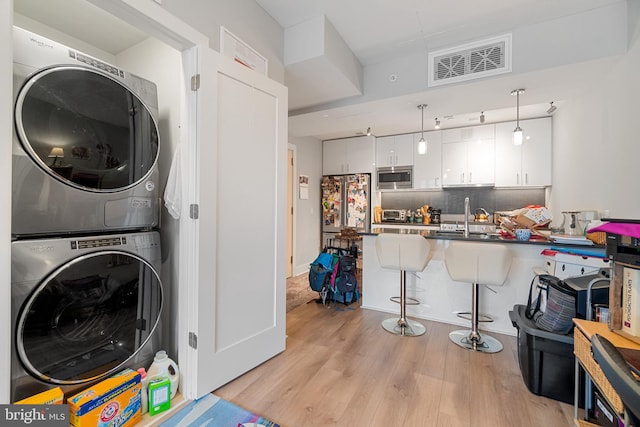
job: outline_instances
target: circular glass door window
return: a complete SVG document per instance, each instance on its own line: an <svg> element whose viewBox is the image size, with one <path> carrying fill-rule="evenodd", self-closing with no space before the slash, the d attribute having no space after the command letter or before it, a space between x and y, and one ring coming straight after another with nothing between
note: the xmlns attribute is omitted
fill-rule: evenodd
<svg viewBox="0 0 640 427"><path fill-rule="evenodd" d="M140 350L150 338L159 322L162 306L162 287L157 273L145 260L129 253L113 251L103 251L76 258L54 272L39 284L24 304L18 320L16 342L18 353L25 368L37 378L55 384L78 384L96 379L116 371Z"/></svg>
<svg viewBox="0 0 640 427"><path fill-rule="evenodd" d="M21 89L16 100L16 130L22 146L32 159L47 173L55 178L80 189L101 192L110 192L124 190L137 184L150 174L158 156L158 132L153 116L141 100L129 89L107 75L87 68L66 66L45 69L32 76Z"/></svg>

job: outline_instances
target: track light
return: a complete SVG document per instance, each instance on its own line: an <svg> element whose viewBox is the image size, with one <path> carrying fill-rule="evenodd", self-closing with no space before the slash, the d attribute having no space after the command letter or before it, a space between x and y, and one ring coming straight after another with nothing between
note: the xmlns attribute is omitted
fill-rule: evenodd
<svg viewBox="0 0 640 427"><path fill-rule="evenodd" d="M436 117L435 122L434 130L435 129L440 129L440 122Z"/></svg>
<svg viewBox="0 0 640 427"><path fill-rule="evenodd" d="M481 124L485 123L485 116L483 110L480 115L480 122Z"/></svg>
<svg viewBox="0 0 640 427"><path fill-rule="evenodd" d="M424 110L427 106L427 104L421 104L416 108L419 108L422 112L422 117L421 132L422 130L421 138L418 143L418 154L422 155L426 154L427 150L427 145L426 141L424 137Z"/></svg>
<svg viewBox="0 0 640 427"><path fill-rule="evenodd" d="M546 110L547 114L551 114L555 112L557 109L557 107L552 104L554 104L553 100L551 103L550 101L550 106L548 110L547 111Z"/></svg>
<svg viewBox="0 0 640 427"><path fill-rule="evenodd" d="M524 93L525 89L512 90L511 95L515 95L517 99L517 124L513 134L513 141L514 145L522 145L523 139L523 131L519 125L519 96Z"/></svg>
<svg viewBox="0 0 640 427"><path fill-rule="evenodd" d="M371 136L372 132L371 134L371 127L368 127L366 133L367 136Z"/></svg>

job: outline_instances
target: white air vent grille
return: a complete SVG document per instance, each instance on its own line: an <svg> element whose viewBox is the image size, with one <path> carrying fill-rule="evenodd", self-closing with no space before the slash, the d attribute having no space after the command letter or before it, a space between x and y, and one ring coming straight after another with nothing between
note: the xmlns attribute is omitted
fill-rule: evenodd
<svg viewBox="0 0 640 427"><path fill-rule="evenodd" d="M511 72L511 34L480 41L444 50L429 53L429 86L434 86L480 78L503 73Z"/></svg>

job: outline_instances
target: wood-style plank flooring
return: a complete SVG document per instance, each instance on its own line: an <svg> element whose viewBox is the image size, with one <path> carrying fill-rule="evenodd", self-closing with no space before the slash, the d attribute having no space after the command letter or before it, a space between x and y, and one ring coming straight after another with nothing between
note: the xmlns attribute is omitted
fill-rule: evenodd
<svg viewBox="0 0 640 427"><path fill-rule="evenodd" d="M497 354L476 353L458 347L448 339L448 332L461 328L437 322L421 321L427 328L427 333L420 337L398 337L387 332L379 325L389 314L355 307L341 311L311 301L287 313L287 347L284 352L213 393L251 411L288 427L331 426L357 426L538 427L573 427L573 406L529 393L522 379L517 360L517 343L515 337L493 334L506 348Z"/></svg>

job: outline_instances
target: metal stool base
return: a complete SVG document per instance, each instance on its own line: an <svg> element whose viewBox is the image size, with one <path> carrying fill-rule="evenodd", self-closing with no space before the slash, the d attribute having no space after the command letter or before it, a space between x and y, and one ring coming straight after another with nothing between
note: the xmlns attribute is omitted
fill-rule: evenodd
<svg viewBox="0 0 640 427"><path fill-rule="evenodd" d="M496 339L487 335L481 335L470 330L457 330L449 333L450 340L459 346L473 351L477 351L485 353L495 353L499 352L503 349L503 345Z"/></svg>
<svg viewBox="0 0 640 427"><path fill-rule="evenodd" d="M405 296L405 304L408 305L420 305L420 301L414 298ZM400 304L402 304L401 298L400 296L390 297L390 301Z"/></svg>
<svg viewBox="0 0 640 427"><path fill-rule="evenodd" d="M407 336L413 337L418 336L425 334L426 330L425 326L418 322L408 319L403 320L399 318L390 318L382 321L382 327L387 331L391 333L396 335Z"/></svg>
<svg viewBox="0 0 640 427"><path fill-rule="evenodd" d="M461 313L457 313L457 317L461 318L466 320L473 321L473 313L471 312L459 312ZM483 314L478 314L478 322L489 322L489 323L494 321L493 318L487 315Z"/></svg>

